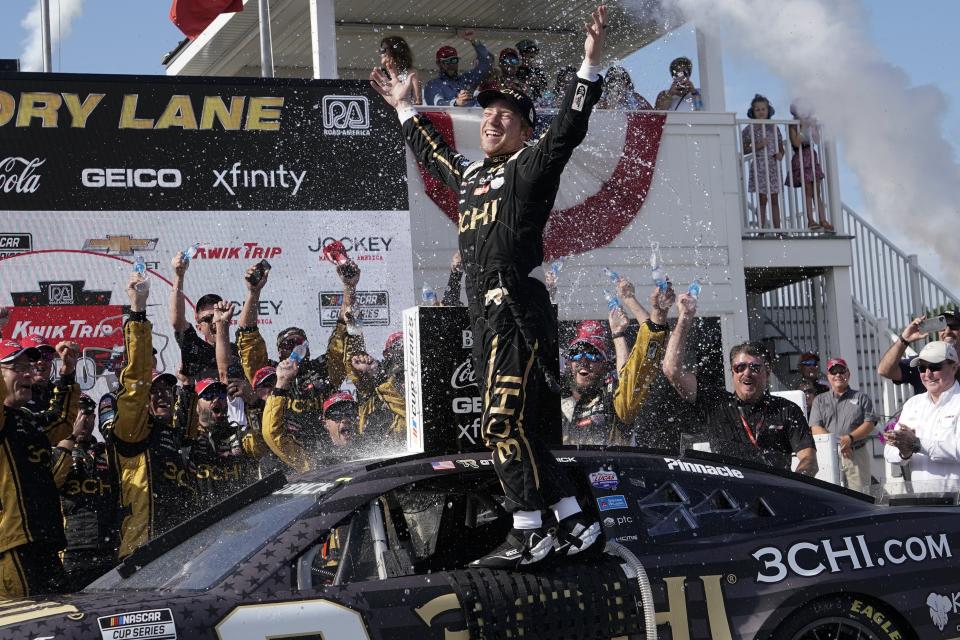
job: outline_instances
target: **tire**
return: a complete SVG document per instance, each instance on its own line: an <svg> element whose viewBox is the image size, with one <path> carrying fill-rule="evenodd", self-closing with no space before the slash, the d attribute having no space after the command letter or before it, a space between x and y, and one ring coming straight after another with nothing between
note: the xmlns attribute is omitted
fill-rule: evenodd
<svg viewBox="0 0 960 640"><path fill-rule="evenodd" d="M896 611L888 605L866 597L844 594L823 598L807 604L790 615L773 633L772 640L888 640L899 638L906 640L917 640L914 632Z"/></svg>

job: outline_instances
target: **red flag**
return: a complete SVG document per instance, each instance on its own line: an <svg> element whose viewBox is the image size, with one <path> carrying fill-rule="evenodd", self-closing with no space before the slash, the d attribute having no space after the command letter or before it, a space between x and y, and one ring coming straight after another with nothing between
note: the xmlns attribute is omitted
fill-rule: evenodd
<svg viewBox="0 0 960 640"><path fill-rule="evenodd" d="M243 10L243 0L173 0L169 15L171 20L186 36L192 40L199 36L208 25L220 14L238 12Z"/></svg>

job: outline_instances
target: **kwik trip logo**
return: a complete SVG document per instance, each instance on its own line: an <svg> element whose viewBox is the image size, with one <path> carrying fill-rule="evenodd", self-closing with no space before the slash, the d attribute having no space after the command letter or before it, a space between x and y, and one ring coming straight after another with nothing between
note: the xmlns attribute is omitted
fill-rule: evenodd
<svg viewBox="0 0 960 640"><path fill-rule="evenodd" d="M285 168L281 163L277 169L252 169L242 168L242 162L235 162L231 168L222 170L212 170L215 177L213 188L222 188L232 196L236 196L238 192L248 189L280 189L289 191L291 196L296 196L305 179L308 171L297 171Z"/></svg>
<svg viewBox="0 0 960 640"><path fill-rule="evenodd" d="M355 96L327 95L322 98L322 110L324 135L343 136L371 136L371 125L369 103L366 97Z"/></svg>
<svg viewBox="0 0 960 640"><path fill-rule="evenodd" d="M41 175L35 171L45 163L46 159L35 158L31 159L15 156L8 156L0 160L0 191L7 193L35 193L39 188Z"/></svg>

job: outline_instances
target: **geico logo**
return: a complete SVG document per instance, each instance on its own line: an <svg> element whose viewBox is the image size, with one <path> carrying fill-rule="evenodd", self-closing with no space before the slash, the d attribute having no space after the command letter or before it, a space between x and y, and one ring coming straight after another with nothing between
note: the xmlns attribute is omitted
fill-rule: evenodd
<svg viewBox="0 0 960 640"><path fill-rule="evenodd" d="M142 168L138 169L112 168L87 168L82 171L81 176L82 184L87 187L94 188L123 188L127 187L150 188L156 187L167 188L175 188L181 186L182 182L181 172L176 169L156 169Z"/></svg>
<svg viewBox="0 0 960 640"><path fill-rule="evenodd" d="M212 465L202 464L197 466L197 477L202 480L212 480L216 481L229 480L239 480L240 474L239 464L235 463L229 466Z"/></svg>
<svg viewBox="0 0 960 640"><path fill-rule="evenodd" d="M453 400L452 405L453 412L457 414L476 413L482 412L482 399L479 397L458 397Z"/></svg>
<svg viewBox="0 0 960 640"><path fill-rule="evenodd" d="M322 411L322 406L321 399L316 397L305 399L298 399L288 398L287 407L290 410L297 413L310 412L318 412Z"/></svg>
<svg viewBox="0 0 960 640"><path fill-rule="evenodd" d="M88 478L81 481L76 479L68 481L65 486L66 493L69 495L90 494L104 495L113 492L110 484L100 480Z"/></svg>
<svg viewBox="0 0 960 640"><path fill-rule="evenodd" d="M698 463L691 463L680 460L669 458L663 458L670 470L678 470L690 473L696 473L743 479L744 477L741 471L725 466L719 467Z"/></svg>

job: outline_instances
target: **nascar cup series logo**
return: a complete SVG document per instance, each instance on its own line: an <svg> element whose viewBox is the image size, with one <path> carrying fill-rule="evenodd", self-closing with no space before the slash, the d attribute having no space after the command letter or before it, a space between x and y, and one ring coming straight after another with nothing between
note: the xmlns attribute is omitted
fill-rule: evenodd
<svg viewBox="0 0 960 640"><path fill-rule="evenodd" d="M371 136L371 125L369 103L366 97L356 96L326 95L322 100L322 111L324 135L345 136Z"/></svg>

